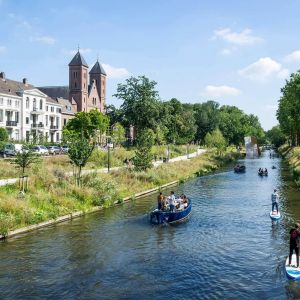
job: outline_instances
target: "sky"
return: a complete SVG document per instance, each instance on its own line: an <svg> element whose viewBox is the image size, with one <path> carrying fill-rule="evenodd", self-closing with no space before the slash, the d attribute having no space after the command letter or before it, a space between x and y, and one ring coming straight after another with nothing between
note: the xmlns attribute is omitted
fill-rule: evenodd
<svg viewBox="0 0 300 300"><path fill-rule="evenodd" d="M291 73L300 69L300 40L299 36L300 20L299 16L300 1L255 0L247 1L147 0L93 0L78 1L56 0L0 0L0 72L4 71L7 78L21 81L25 76L34 86L68 85L68 65L78 48L91 68L98 58L107 73L107 104L113 104L118 107L123 103L112 96L116 92L117 84L125 82L127 77L144 75L157 82L157 89L162 100L167 101L174 97L184 103L199 103L214 99L222 105L235 105L245 112L257 115L265 131L277 124L276 111L281 89Z"/></svg>

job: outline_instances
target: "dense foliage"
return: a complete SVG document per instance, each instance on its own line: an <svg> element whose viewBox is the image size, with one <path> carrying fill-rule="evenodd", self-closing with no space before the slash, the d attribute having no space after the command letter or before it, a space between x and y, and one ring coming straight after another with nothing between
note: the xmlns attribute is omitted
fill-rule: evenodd
<svg viewBox="0 0 300 300"><path fill-rule="evenodd" d="M117 92L114 96L123 102L119 109L113 106L107 107L107 112L110 119L110 125L119 123L126 127L130 125L134 126L138 135L139 130L148 129L153 130L155 137L155 144L164 144L168 143L179 144L185 144L193 142L204 144L204 139L207 134L219 129L222 135L225 139L225 143L238 145L244 143L244 137L249 135L257 137L260 143L264 138L264 132L257 117L251 114L246 114L241 110L234 106L224 106L220 107L218 103L213 101L208 101L203 103L191 104L184 104L176 98L166 101L161 100L156 89L156 82L150 80L144 76L140 76L136 78L131 77L123 84L118 85Z"/></svg>
<svg viewBox="0 0 300 300"><path fill-rule="evenodd" d="M296 146L300 144L300 113L299 115L300 107L300 71L291 74L289 80L287 80L285 86L281 90L282 95L279 101L279 106L277 112L277 118L279 122L282 133L286 135L289 141L292 146Z"/></svg>

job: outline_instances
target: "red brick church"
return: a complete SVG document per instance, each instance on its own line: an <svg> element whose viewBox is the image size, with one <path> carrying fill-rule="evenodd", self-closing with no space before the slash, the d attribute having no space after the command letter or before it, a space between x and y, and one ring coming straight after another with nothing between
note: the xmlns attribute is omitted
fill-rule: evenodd
<svg viewBox="0 0 300 300"><path fill-rule="evenodd" d="M93 109L97 109L103 113L105 109L106 99L106 73L97 59L97 61L89 72L88 71L89 67L79 50L77 52L69 64L69 86L56 86L39 87L37 88L52 98L56 99L59 98L68 99L73 108L74 113L84 111L88 112Z"/></svg>

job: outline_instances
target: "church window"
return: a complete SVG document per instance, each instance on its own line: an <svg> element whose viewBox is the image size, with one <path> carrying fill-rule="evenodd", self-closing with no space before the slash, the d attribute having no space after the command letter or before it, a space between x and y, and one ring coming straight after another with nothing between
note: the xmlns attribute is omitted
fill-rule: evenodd
<svg viewBox="0 0 300 300"><path fill-rule="evenodd" d="M77 83L75 81L74 85L76 89L77 86Z"/></svg>

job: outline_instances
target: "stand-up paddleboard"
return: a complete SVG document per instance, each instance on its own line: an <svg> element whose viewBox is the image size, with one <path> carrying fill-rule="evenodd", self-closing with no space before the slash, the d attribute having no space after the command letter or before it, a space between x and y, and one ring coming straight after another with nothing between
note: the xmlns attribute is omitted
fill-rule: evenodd
<svg viewBox="0 0 300 300"><path fill-rule="evenodd" d="M297 265L296 256L296 254L294 254L292 255L291 266L288 266L289 261L289 257L287 257L285 268L286 272L288 277L293 279L297 281L300 281L300 268L296 268L295 266Z"/></svg>
<svg viewBox="0 0 300 300"><path fill-rule="evenodd" d="M271 219L274 220L279 220L281 217L281 215L279 211L278 210L278 215L276 211L271 211L270 214L269 213Z"/></svg>

